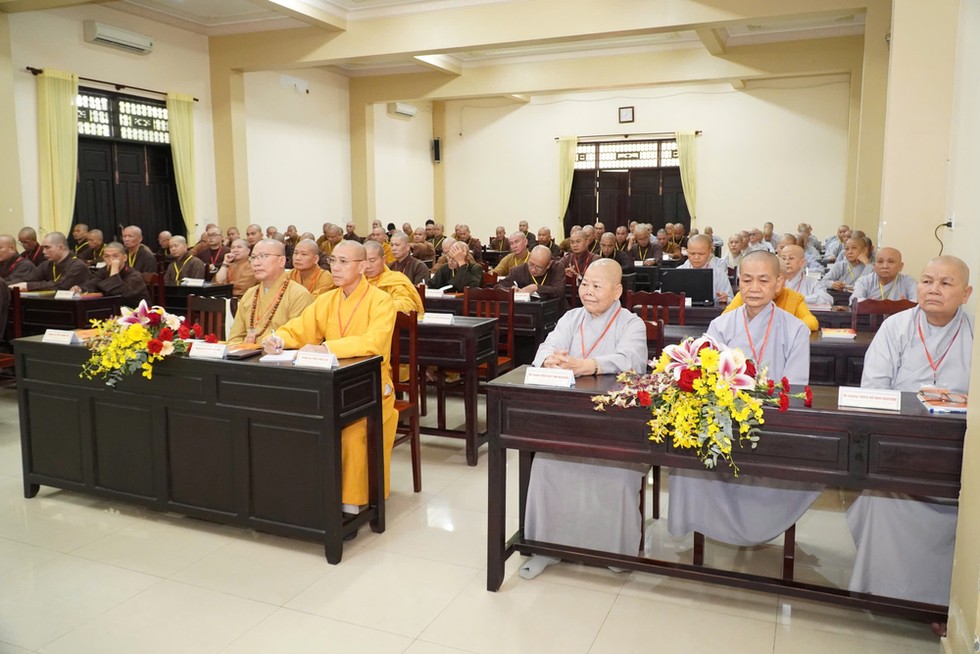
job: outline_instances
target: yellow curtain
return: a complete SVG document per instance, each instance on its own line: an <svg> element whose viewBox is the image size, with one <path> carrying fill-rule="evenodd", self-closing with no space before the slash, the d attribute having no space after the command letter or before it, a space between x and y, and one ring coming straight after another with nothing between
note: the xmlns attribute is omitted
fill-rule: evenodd
<svg viewBox="0 0 980 654"><path fill-rule="evenodd" d="M38 99L39 177L40 188L39 225L42 235L55 230L68 234L72 223L75 200L78 140L77 135L77 111L78 75L47 69L37 77Z"/></svg>
<svg viewBox="0 0 980 654"><path fill-rule="evenodd" d="M684 191L686 203L691 217L691 226L695 226L696 212L696 167L695 144L695 132L675 132L678 149L679 162L682 185Z"/></svg>
<svg viewBox="0 0 980 654"><path fill-rule="evenodd" d="M193 129L194 111L194 100L192 96L174 93L167 93L167 102L170 142L179 201L185 224L186 234L189 239L194 236L196 223L196 196L194 154L194 133Z"/></svg>
<svg viewBox="0 0 980 654"><path fill-rule="evenodd" d="M564 232L563 219L567 209L572 188L577 141L576 135L566 137L559 137L558 141L559 147L559 209L557 221L557 229L553 230L554 239L560 241Z"/></svg>

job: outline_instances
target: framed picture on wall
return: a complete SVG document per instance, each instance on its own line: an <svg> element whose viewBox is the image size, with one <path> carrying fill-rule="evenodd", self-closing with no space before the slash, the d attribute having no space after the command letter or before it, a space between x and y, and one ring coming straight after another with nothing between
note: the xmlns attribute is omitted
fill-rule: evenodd
<svg viewBox="0 0 980 654"><path fill-rule="evenodd" d="M634 122L634 106L628 106L626 107L619 107L618 111L618 115L619 123L630 123Z"/></svg>

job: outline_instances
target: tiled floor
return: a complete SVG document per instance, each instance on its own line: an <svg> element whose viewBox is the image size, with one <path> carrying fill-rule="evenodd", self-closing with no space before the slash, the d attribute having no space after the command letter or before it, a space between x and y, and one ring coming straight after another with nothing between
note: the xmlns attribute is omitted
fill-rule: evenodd
<svg viewBox="0 0 980 654"><path fill-rule="evenodd" d="M364 530L347 548L341 565L328 565L318 544L279 538L44 488L34 500L23 500L16 395L0 389L0 654L35 652L77 654L383 652L423 654L470 652L590 653L673 652L888 654L937 653L941 647L927 626L802 601L636 573L624 574L569 564L556 565L531 582L517 577L518 557L511 558L503 587L496 594L485 591L486 455L475 469L466 466L460 441L425 438L422 494L412 494L408 448L395 450L387 532L377 535ZM841 512L847 498L829 491L798 526L798 579L846 584L854 551ZM779 542L756 548L731 548L708 543L707 561L773 575L780 568ZM691 542L671 539L662 520L649 528L648 550L662 559L689 560Z"/></svg>

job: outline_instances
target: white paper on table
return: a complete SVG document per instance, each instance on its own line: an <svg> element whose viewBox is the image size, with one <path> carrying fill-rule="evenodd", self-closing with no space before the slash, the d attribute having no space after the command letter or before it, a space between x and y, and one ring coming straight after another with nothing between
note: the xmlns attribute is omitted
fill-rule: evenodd
<svg viewBox="0 0 980 654"><path fill-rule="evenodd" d="M298 350L285 350L280 353L274 354L264 354L258 361L265 363L279 363L281 362L286 363L294 361L297 354Z"/></svg>

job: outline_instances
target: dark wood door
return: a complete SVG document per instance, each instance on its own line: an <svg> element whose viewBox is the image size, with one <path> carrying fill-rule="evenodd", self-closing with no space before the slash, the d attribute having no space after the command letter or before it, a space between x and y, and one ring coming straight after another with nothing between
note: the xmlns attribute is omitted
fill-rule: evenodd
<svg viewBox="0 0 980 654"><path fill-rule="evenodd" d="M567 236L572 226L579 225L594 224L596 220L596 175L594 170L575 170L573 178L573 183L568 206L563 220L564 234L558 236L557 240L561 241L563 236Z"/></svg>
<svg viewBox="0 0 980 654"><path fill-rule="evenodd" d="M115 232L114 172L112 143L93 139L79 139L78 153L79 161L73 224L81 222L93 229L98 229L103 232L107 240L111 240L111 235Z"/></svg>
<svg viewBox="0 0 980 654"><path fill-rule="evenodd" d="M631 173L630 196L628 220L652 224L655 229L660 229L664 225L662 206L660 194L660 169L633 169Z"/></svg>
<svg viewBox="0 0 980 654"><path fill-rule="evenodd" d="M662 173L662 196L663 218L664 222L682 223L686 228L689 233L691 220L682 185L679 168L663 168Z"/></svg>
<svg viewBox="0 0 980 654"><path fill-rule="evenodd" d="M599 219L607 228L614 231L616 226L625 223L629 205L630 171L598 171L598 213Z"/></svg>

